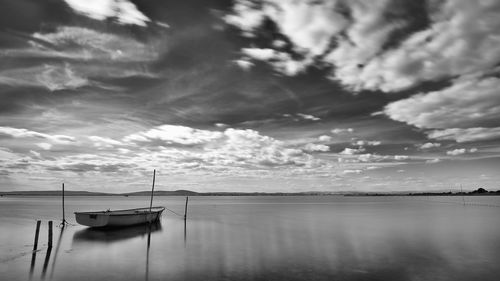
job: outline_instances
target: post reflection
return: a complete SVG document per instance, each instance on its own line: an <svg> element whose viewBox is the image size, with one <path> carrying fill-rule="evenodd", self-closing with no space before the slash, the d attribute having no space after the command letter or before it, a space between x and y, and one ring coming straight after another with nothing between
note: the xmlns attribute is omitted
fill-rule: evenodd
<svg viewBox="0 0 500 281"><path fill-rule="evenodd" d="M187 221L185 218L184 223L184 245L186 248L187 238Z"/></svg>
<svg viewBox="0 0 500 281"><path fill-rule="evenodd" d="M45 277L47 270L50 259L51 254L52 250L52 247L48 247L47 250L46 255L44 261L42 272L42 276L41 274L42 280L46 278Z"/></svg>
<svg viewBox="0 0 500 281"><path fill-rule="evenodd" d="M31 281L33 273L35 265L36 258L36 254L38 250L33 250L32 256L31 259L29 275Z"/></svg>
<svg viewBox="0 0 500 281"><path fill-rule="evenodd" d="M87 242L100 243L112 243L129 239L145 235L149 235L154 232L157 232L162 230L161 222L159 221L154 223L118 228L87 228L76 232L73 236L73 243L83 243Z"/></svg>
<svg viewBox="0 0 500 281"><path fill-rule="evenodd" d="M65 226L63 223L60 230L58 239L52 263L50 277L52 279L54 272L55 266L57 259L63 236L65 228Z"/></svg>
<svg viewBox="0 0 500 281"><path fill-rule="evenodd" d="M148 281L149 279L149 255L151 240L152 224L148 224L148 233L147 242L146 259L146 267L145 280Z"/></svg>

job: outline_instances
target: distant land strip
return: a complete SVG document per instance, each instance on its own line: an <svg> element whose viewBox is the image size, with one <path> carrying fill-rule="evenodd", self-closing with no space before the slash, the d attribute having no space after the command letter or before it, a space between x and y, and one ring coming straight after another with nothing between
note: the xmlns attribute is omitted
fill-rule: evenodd
<svg viewBox="0 0 500 281"><path fill-rule="evenodd" d="M198 192L187 190L163 191L154 191L154 196L326 196L330 195L339 196L469 196L500 195L500 190L494 191L488 191L482 188L468 192L411 192L357 192L341 191L337 192L321 191L297 192L288 193L286 192ZM150 191L144 191L124 193L108 193L100 192L78 191L65 191L65 196L148 196L152 195ZM57 190L46 190L44 191L12 191L0 192L0 196L61 196L63 191Z"/></svg>

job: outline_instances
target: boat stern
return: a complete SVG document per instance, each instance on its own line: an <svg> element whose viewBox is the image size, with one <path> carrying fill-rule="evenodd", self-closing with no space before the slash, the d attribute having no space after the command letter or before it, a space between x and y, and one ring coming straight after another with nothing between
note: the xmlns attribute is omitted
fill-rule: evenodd
<svg viewBox="0 0 500 281"><path fill-rule="evenodd" d="M89 213L81 213L75 212L75 218L77 222L77 223L91 227L102 227L107 225L108 223L109 216L103 214Z"/></svg>

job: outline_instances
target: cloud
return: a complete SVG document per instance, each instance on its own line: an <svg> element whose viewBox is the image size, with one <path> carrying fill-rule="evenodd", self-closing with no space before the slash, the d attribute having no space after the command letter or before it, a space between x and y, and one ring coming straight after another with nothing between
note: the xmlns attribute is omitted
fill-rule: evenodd
<svg viewBox="0 0 500 281"><path fill-rule="evenodd" d="M16 52L8 52L12 55L18 54L27 55L31 53L32 56L59 57L71 59L90 60L105 60L119 62L127 62L150 61L157 58L157 44L153 42L142 43L133 38L117 34L105 32L83 27L71 26L58 27L54 32L38 32L33 34L33 38L38 40L31 43L34 49L22 49ZM45 45L41 45L39 42L46 42L55 47L51 49L47 49Z"/></svg>
<svg viewBox="0 0 500 281"><path fill-rule="evenodd" d="M363 146L377 146L381 144L381 141L369 141L363 140L359 140L353 143L354 145Z"/></svg>
<svg viewBox="0 0 500 281"><path fill-rule="evenodd" d="M221 123L215 123L214 125L219 128L226 128L229 126L227 124Z"/></svg>
<svg viewBox="0 0 500 281"><path fill-rule="evenodd" d="M33 138L44 139L49 140L55 143L62 144L69 144L77 142L74 137L63 135L51 135L23 129L8 127L0 127L0 134L7 135L16 138Z"/></svg>
<svg viewBox="0 0 500 281"><path fill-rule="evenodd" d="M305 120L317 121L321 120L321 118L313 116L313 115L298 113L297 112L297 116L298 116L304 119Z"/></svg>
<svg viewBox="0 0 500 281"><path fill-rule="evenodd" d="M8 85L14 87L41 87L53 91L68 89L73 90L90 84L89 80L81 75L76 73L73 67L66 63L67 64L51 64L39 65L32 67L8 69L8 70L1 71L0 84Z"/></svg>
<svg viewBox="0 0 500 281"><path fill-rule="evenodd" d="M40 153L36 151L30 150L30 153L34 155L35 157L40 158L41 156L41 154Z"/></svg>
<svg viewBox="0 0 500 281"><path fill-rule="evenodd" d="M16 87L42 87L52 91L69 89L73 90L86 86L92 86L107 89L114 89L118 88L103 83L101 78L124 78L133 76L156 77L149 69L147 64L158 58L162 51L160 39L156 38L142 42L128 36L99 31L88 28L72 26L61 26L49 32L37 32L30 35L25 35L22 39L27 41L25 46L13 49L0 49L0 55L11 60L13 65L0 65L0 84ZM19 64L19 60L24 62Z"/></svg>
<svg viewBox="0 0 500 281"><path fill-rule="evenodd" d="M43 70L41 74L36 75L36 80L41 84L51 91L66 89L75 89L89 84L89 81L85 78L76 74L75 73L69 64L65 64L63 67L51 65L45 65Z"/></svg>
<svg viewBox="0 0 500 281"><path fill-rule="evenodd" d="M311 152L326 152L330 150L329 146L321 144L317 144L309 143L304 146L304 150Z"/></svg>
<svg viewBox="0 0 500 281"><path fill-rule="evenodd" d="M160 141L166 145L172 144L191 145L204 144L219 139L223 137L223 133L216 131L201 130L183 126L167 125L162 125L144 132L140 132L123 137L123 142L129 142L138 143L145 142Z"/></svg>
<svg viewBox="0 0 500 281"><path fill-rule="evenodd" d="M433 81L441 78L465 75L476 72L483 72L493 67L500 57L500 50L495 47L499 42L497 37L500 33L500 19L496 16L500 11L500 7L496 1L477 1L473 3L466 0L449 0L434 8L431 4L427 7L431 21L430 26L426 29L416 32L401 42L397 48L390 49L373 58L357 62L364 65L360 68L355 68L351 63L346 66L345 71L341 70L336 75L340 80L356 89L379 89L387 92L401 90L415 85L423 81Z"/></svg>
<svg viewBox="0 0 500 281"><path fill-rule="evenodd" d="M460 143L466 142L481 141L499 139L500 137L500 127L490 128L478 127L473 128L453 128L441 130L435 130L427 132L427 136L432 139L441 140L454 140Z"/></svg>
<svg viewBox="0 0 500 281"><path fill-rule="evenodd" d="M50 150L52 148L52 144L48 143L36 143L37 146L45 150Z"/></svg>
<svg viewBox="0 0 500 281"><path fill-rule="evenodd" d="M150 19L137 9L137 7L132 3L126 0L87 0L83 2L78 0L64 0L75 11L91 18L99 20L104 20L110 18L115 19L118 23L125 24L129 24L142 26L146 26Z"/></svg>
<svg viewBox="0 0 500 281"><path fill-rule="evenodd" d="M222 132L197 129L183 126L173 125L162 125L149 130L128 135L123 138L123 143L136 144L141 146L148 145L155 147L161 146L166 147L195 147L199 150L189 152L191 156L197 158L206 163L225 166L232 165L250 165L273 166L288 165L307 166L314 165L314 159L308 154L299 149L289 147L283 142L267 136L260 135L259 132L252 130L244 130L229 128ZM305 146L304 150L309 151L328 151L329 147L324 145L316 144L310 144Z"/></svg>
<svg viewBox="0 0 500 281"><path fill-rule="evenodd" d="M407 123L420 128L442 128L465 127L476 127L489 124L496 123L500 120L500 94L497 92L500 87L500 79L496 78L487 78L485 79L466 79L456 80L453 85L445 89L424 94L415 95L409 98L390 103L386 106L384 111L391 119Z"/></svg>
<svg viewBox="0 0 500 281"><path fill-rule="evenodd" d="M255 64L247 60L243 59L238 59L240 60L234 60L234 63L240 67L240 68L244 70L248 70L252 68Z"/></svg>
<svg viewBox="0 0 500 281"><path fill-rule="evenodd" d="M88 138L93 142L94 146L98 147L109 148L116 146L121 146L125 144L121 142L110 138L97 136L89 136Z"/></svg>
<svg viewBox="0 0 500 281"><path fill-rule="evenodd" d="M313 165L313 160L311 156L304 153L300 150L286 147L283 142L267 136L260 135L257 131L251 130L240 130L231 128L224 132L225 140L217 147L210 148L211 152L215 153L217 157L223 156L232 162L237 163L241 161L248 163L263 165L267 166L282 165L289 165L308 166Z"/></svg>
<svg viewBox="0 0 500 281"><path fill-rule="evenodd" d="M322 142L330 142L332 139L332 137L327 135L322 135L318 137L318 140Z"/></svg>
<svg viewBox="0 0 500 281"><path fill-rule="evenodd" d="M500 8L495 1L486 1L448 0L439 5L430 2L426 4L398 5L389 0L369 1L320 1L312 3L308 1L288 1L266 0L258 5L248 1L241 0L236 2L233 12L225 17L226 22L240 28L244 34L254 37L258 36L265 20L272 20L281 34L285 35L292 46L294 52L302 55L301 63L308 65L316 64L317 60L335 66L331 77L354 90L370 89L391 92L411 87L421 82L468 74L493 67L500 56L500 52L497 47L500 30L500 20L496 15L500 12ZM429 21L427 26L419 23L419 10L428 12ZM405 32L410 35L398 38L396 34Z"/></svg>
<svg viewBox="0 0 500 281"><path fill-rule="evenodd" d="M20 158L19 155L18 155L14 153L9 149L4 147L0 147L0 163L5 161L5 162L19 159Z"/></svg>
<svg viewBox="0 0 500 281"><path fill-rule="evenodd" d="M258 5L254 4L250 1L236 1L232 14L225 16L226 22L240 28L246 36L252 37L256 36L256 32L265 19L272 19L278 26L280 32L286 35L294 44L296 50L312 54L309 56L319 55L326 51L332 36L341 31L347 22L344 18L338 15L335 11L335 1L326 1L317 5L310 5L305 1L263 1ZM280 44L275 44L275 46L280 46Z"/></svg>
<svg viewBox="0 0 500 281"><path fill-rule="evenodd" d="M351 128L336 128L332 130L331 129L331 133L336 134L348 133L352 133L354 130Z"/></svg>
<svg viewBox="0 0 500 281"><path fill-rule="evenodd" d="M428 149L440 147L442 145L439 143L434 143L429 142L419 145L418 146L419 149Z"/></svg>
<svg viewBox="0 0 500 281"><path fill-rule="evenodd" d="M354 170L345 170L344 169L343 174L359 174L363 172L362 170L358 169Z"/></svg>
<svg viewBox="0 0 500 281"><path fill-rule="evenodd" d="M439 158L436 158L432 159L426 160L426 163L429 164L441 162L441 160Z"/></svg>
<svg viewBox="0 0 500 281"><path fill-rule="evenodd" d="M461 155L466 153L466 149L462 148L460 149L456 149L449 151L446 152L447 155L458 156L456 155Z"/></svg>
<svg viewBox="0 0 500 281"><path fill-rule="evenodd" d="M467 153L474 153L478 151L478 149L476 148L472 148L468 149L468 150L464 148L459 148L461 149L457 149L451 150L446 152L447 155L455 156L460 155Z"/></svg>
<svg viewBox="0 0 500 281"><path fill-rule="evenodd" d="M272 49L266 48L267 49L255 48L242 48L241 52L245 55L251 58L264 61L269 60L275 57L276 56L276 52Z"/></svg>
<svg viewBox="0 0 500 281"><path fill-rule="evenodd" d="M304 71L308 65L308 61L299 61L292 59L291 55L285 52L282 52L267 48L244 48L241 50L243 57L237 61L242 61L251 63L252 60L264 61L270 64L277 70L288 75L295 75L299 73Z"/></svg>
<svg viewBox="0 0 500 281"><path fill-rule="evenodd" d="M332 175L334 167L326 161L314 157L314 152L328 152L329 146L312 143L303 146L278 140L261 134L257 131L228 128L223 131L212 131L174 125L162 125L117 138L94 135L86 137L89 141L79 141L78 146L71 150L51 150L53 141L68 141L67 136L46 134L23 129L1 127L1 133L11 137L44 139L50 141L35 144L46 151L33 153L29 148L25 150L26 154L2 153L14 157L6 163L0 163L0 169L5 169L10 172L21 172L35 174L45 173L48 171L61 173L72 172L82 177L99 173L141 173L153 167L177 175L228 177L242 176L263 178L306 176L311 177L315 174L321 174L325 177ZM100 174L100 178L107 176Z"/></svg>
<svg viewBox="0 0 500 281"><path fill-rule="evenodd" d="M233 7L234 14L230 14L225 16L224 18L226 22L239 28L243 31L245 36L251 37L255 36L253 35L254 29L260 25L264 19L265 16L263 12L257 9L258 5L249 1L236 1Z"/></svg>
<svg viewBox="0 0 500 281"><path fill-rule="evenodd" d="M354 149L352 148L346 148L341 152L339 153L342 155L351 155L360 153L366 150L363 148Z"/></svg>
<svg viewBox="0 0 500 281"><path fill-rule="evenodd" d="M399 161L402 160L406 160L410 157L409 156L403 155L396 155L395 154L394 159Z"/></svg>

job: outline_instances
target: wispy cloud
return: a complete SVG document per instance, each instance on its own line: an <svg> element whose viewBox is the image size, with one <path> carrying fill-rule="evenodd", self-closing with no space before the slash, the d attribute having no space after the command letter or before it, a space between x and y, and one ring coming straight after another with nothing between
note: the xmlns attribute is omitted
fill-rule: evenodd
<svg viewBox="0 0 500 281"><path fill-rule="evenodd" d="M83 27L69 26L62 26L51 32L39 32L25 36L32 39L27 41L28 46L14 49L0 49L0 57L6 57L12 60L24 60L42 62L31 65L23 63L12 67L0 66L0 84L9 85L13 87L42 87L52 91L69 89L73 90L85 86L91 86L112 89L114 85L104 85L101 78L119 78L139 76L148 77L156 77L149 69L147 64L158 58L161 51L159 39L155 39L150 42L143 43L131 37L105 32Z"/></svg>
<svg viewBox="0 0 500 281"><path fill-rule="evenodd" d="M491 140L500 138L500 127L489 128L479 127L472 128L454 128L439 130L434 130L427 133L428 137L432 139L441 140L454 140L460 143L465 142L469 142L485 140Z"/></svg>
<svg viewBox="0 0 500 281"><path fill-rule="evenodd" d="M349 133L355 132L354 131L354 129L350 128L336 128L330 131L334 134Z"/></svg>
<svg viewBox="0 0 500 281"><path fill-rule="evenodd" d="M69 144L77 142L74 137L63 135L52 135L38 132L25 129L14 128L10 127L0 127L0 134L6 135L10 136L14 138L29 138L44 139L60 144Z"/></svg>
<svg viewBox="0 0 500 281"><path fill-rule="evenodd" d="M318 121L322 119L320 118L309 114L297 113L297 117L298 116L304 119L305 120Z"/></svg>
<svg viewBox="0 0 500 281"><path fill-rule="evenodd" d="M34 33L33 37L51 44L57 49L46 49L45 46L36 43L39 41L33 41L32 45L38 50L40 56L45 55L49 56L56 52L62 56L74 59L91 60L95 59L99 60L103 59L113 61L144 61L153 60L158 57L156 43L147 44L140 42L134 38L112 33L104 32L84 27L68 26L62 26L53 32L41 33L43 32Z"/></svg>
<svg viewBox="0 0 500 281"><path fill-rule="evenodd" d="M67 63L63 67L51 65L45 65L42 73L36 76L37 81L47 88L52 91L66 89L75 89L89 84L89 81L84 77L77 75Z"/></svg>
<svg viewBox="0 0 500 281"><path fill-rule="evenodd" d="M95 147L111 148L117 146L121 146L125 144L121 142L110 138L97 136L89 136L88 138L93 142Z"/></svg>

